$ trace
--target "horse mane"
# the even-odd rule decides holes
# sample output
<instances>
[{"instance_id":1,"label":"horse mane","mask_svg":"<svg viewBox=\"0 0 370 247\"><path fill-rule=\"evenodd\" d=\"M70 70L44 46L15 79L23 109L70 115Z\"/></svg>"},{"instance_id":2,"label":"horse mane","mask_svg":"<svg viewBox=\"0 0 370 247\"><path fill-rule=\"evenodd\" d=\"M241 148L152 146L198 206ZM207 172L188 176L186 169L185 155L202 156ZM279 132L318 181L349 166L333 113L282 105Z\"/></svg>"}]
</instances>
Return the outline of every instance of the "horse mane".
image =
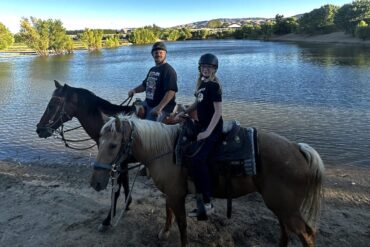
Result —
<instances>
[{"instance_id":1,"label":"horse mane","mask_svg":"<svg viewBox=\"0 0 370 247\"><path fill-rule=\"evenodd\" d=\"M110 116L115 115L119 113L128 113L132 110L130 106L125 106L117 105L113 104L106 100L96 95L92 92L86 89L82 88L77 88L65 85L62 89L65 94L67 100L70 100L75 93L78 98L78 105L80 109L87 109L88 114L93 116L100 115L102 111L105 114Z\"/></svg>"},{"instance_id":2,"label":"horse mane","mask_svg":"<svg viewBox=\"0 0 370 247\"><path fill-rule=\"evenodd\" d=\"M144 150L147 150L152 153L161 154L170 151L174 149L174 144L178 134L181 128L179 124L173 125L165 125L165 124L153 121L140 119L133 115L119 115L120 122L126 121L130 122L134 129L134 138L138 138L142 144ZM115 119L111 118L103 127L101 131L101 135L107 132L116 132L115 123Z\"/></svg>"}]
</instances>

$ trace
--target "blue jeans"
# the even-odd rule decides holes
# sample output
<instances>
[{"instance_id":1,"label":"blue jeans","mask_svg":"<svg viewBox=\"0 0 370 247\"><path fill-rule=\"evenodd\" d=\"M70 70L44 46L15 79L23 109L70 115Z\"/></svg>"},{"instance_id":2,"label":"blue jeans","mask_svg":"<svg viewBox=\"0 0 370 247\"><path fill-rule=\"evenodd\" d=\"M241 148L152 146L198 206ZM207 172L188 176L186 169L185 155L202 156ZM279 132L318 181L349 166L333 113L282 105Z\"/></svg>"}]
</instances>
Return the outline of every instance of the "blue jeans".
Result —
<instances>
[{"instance_id":1,"label":"blue jeans","mask_svg":"<svg viewBox=\"0 0 370 247\"><path fill-rule=\"evenodd\" d=\"M146 100L145 102L144 100L143 105L145 109L145 119L148 120L154 121L161 122L167 117L171 114L170 113L165 111L162 111L158 116L154 114L153 115L152 109L153 111L153 107L148 106Z\"/></svg>"}]
</instances>

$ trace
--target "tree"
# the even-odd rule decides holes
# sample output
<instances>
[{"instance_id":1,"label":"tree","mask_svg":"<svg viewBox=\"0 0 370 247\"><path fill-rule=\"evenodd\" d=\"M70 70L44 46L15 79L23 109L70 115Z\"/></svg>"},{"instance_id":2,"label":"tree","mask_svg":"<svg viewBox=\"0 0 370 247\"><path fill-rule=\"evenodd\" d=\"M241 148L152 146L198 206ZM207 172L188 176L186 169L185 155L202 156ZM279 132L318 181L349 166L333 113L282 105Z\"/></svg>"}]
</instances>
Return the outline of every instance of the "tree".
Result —
<instances>
[{"instance_id":1,"label":"tree","mask_svg":"<svg viewBox=\"0 0 370 247\"><path fill-rule=\"evenodd\" d=\"M66 35L66 30L63 26L61 21L59 20L53 20L49 19L48 21L49 29L49 49L53 49L56 54L62 54L66 52L72 52L73 48L73 43L70 37Z\"/></svg>"},{"instance_id":2,"label":"tree","mask_svg":"<svg viewBox=\"0 0 370 247\"><path fill-rule=\"evenodd\" d=\"M222 24L220 20L210 20L209 22L208 20L207 27L210 28L218 28L222 27Z\"/></svg>"},{"instance_id":3,"label":"tree","mask_svg":"<svg viewBox=\"0 0 370 247\"><path fill-rule=\"evenodd\" d=\"M118 35L113 35L113 37L109 37L106 39L105 46L108 48L115 48L119 46L120 45L119 40L119 39Z\"/></svg>"},{"instance_id":4,"label":"tree","mask_svg":"<svg viewBox=\"0 0 370 247\"><path fill-rule=\"evenodd\" d=\"M5 49L12 45L14 42L14 38L10 31L1 23L0 24L0 50Z\"/></svg>"},{"instance_id":5,"label":"tree","mask_svg":"<svg viewBox=\"0 0 370 247\"><path fill-rule=\"evenodd\" d=\"M102 42L103 32L102 30L94 29L94 30L86 28L82 35L81 40L84 46L90 51L100 50L102 47Z\"/></svg>"},{"instance_id":6,"label":"tree","mask_svg":"<svg viewBox=\"0 0 370 247\"><path fill-rule=\"evenodd\" d=\"M261 26L261 33L263 37L263 39L267 39L271 38L272 35L274 30L274 23L272 21L268 21L264 23Z\"/></svg>"},{"instance_id":7,"label":"tree","mask_svg":"<svg viewBox=\"0 0 370 247\"><path fill-rule=\"evenodd\" d=\"M370 26L364 21L360 21L360 22L357 27L355 33L358 38L365 40L370 38Z\"/></svg>"},{"instance_id":8,"label":"tree","mask_svg":"<svg viewBox=\"0 0 370 247\"><path fill-rule=\"evenodd\" d=\"M335 27L334 20L335 16L339 9L339 7L334 5L325 5L321 7L303 15L299 21L299 26L300 32L311 34L321 33L330 33L336 30L336 25Z\"/></svg>"},{"instance_id":9,"label":"tree","mask_svg":"<svg viewBox=\"0 0 370 247\"><path fill-rule=\"evenodd\" d=\"M358 1L354 1L350 4L343 5L338 11L334 18L334 23L339 29L344 31L348 33L354 34L357 26L358 25L360 21L364 20L365 21L369 21L370 19L370 0L356 0Z\"/></svg>"},{"instance_id":10,"label":"tree","mask_svg":"<svg viewBox=\"0 0 370 247\"><path fill-rule=\"evenodd\" d=\"M136 28L131 34L128 39L131 43L138 44L145 44L154 43L157 39L157 35L156 37L154 33L151 29L145 28Z\"/></svg>"},{"instance_id":11,"label":"tree","mask_svg":"<svg viewBox=\"0 0 370 247\"><path fill-rule=\"evenodd\" d=\"M288 34L293 32L297 29L298 25L297 19L294 17L284 18L284 16L282 15L277 14L275 17L274 32L275 34L280 35Z\"/></svg>"},{"instance_id":12,"label":"tree","mask_svg":"<svg viewBox=\"0 0 370 247\"><path fill-rule=\"evenodd\" d=\"M179 38L180 40L184 40L191 39L192 38L192 34L189 28L182 28L180 32L180 36Z\"/></svg>"},{"instance_id":13,"label":"tree","mask_svg":"<svg viewBox=\"0 0 370 247\"><path fill-rule=\"evenodd\" d=\"M179 30L175 29L172 29L172 31L171 29L167 38L168 41L175 41L179 39L180 35L180 34Z\"/></svg>"},{"instance_id":14,"label":"tree","mask_svg":"<svg viewBox=\"0 0 370 247\"><path fill-rule=\"evenodd\" d=\"M70 37L66 35L66 31L62 24L61 20L42 20L37 18L31 17L31 22L26 18L21 18L21 27L20 34L21 38L25 43L29 47L34 50L38 55L45 56L49 55L50 50L51 51L56 54L69 53L73 51L73 43Z\"/></svg>"}]
</instances>

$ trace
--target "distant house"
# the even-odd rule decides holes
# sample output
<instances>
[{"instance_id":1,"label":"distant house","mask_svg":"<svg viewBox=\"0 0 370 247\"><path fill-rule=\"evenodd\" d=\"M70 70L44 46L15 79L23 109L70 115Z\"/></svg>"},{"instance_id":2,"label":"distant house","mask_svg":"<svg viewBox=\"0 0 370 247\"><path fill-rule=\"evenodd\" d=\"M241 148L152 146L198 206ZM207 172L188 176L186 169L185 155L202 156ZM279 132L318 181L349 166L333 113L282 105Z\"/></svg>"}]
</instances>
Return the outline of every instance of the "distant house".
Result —
<instances>
[{"instance_id":1,"label":"distant house","mask_svg":"<svg viewBox=\"0 0 370 247\"><path fill-rule=\"evenodd\" d=\"M241 27L241 25L235 23L230 25L229 24L228 28L236 29L240 29Z\"/></svg>"}]
</instances>

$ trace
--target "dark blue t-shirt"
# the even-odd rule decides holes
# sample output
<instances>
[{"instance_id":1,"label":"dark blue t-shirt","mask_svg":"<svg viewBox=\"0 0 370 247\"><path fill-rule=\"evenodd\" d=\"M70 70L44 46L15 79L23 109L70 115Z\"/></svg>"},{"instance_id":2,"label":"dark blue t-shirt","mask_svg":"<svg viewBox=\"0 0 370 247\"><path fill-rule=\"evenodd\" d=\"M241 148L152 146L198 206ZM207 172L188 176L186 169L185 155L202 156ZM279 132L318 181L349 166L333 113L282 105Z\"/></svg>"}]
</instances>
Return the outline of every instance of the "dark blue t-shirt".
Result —
<instances>
[{"instance_id":1,"label":"dark blue t-shirt","mask_svg":"<svg viewBox=\"0 0 370 247\"><path fill-rule=\"evenodd\" d=\"M171 90L176 92L178 91L177 82L177 75L174 69L167 62L158 66L155 66L150 69L145 79L142 84L146 91L146 101L149 107L154 107L160 103L167 91ZM163 110L167 112L172 112L176 104L175 101L175 96L169 103L165 106Z\"/></svg>"},{"instance_id":2,"label":"dark blue t-shirt","mask_svg":"<svg viewBox=\"0 0 370 247\"><path fill-rule=\"evenodd\" d=\"M207 128L214 114L215 110L213 102L222 102L222 92L219 84L211 81L207 82L202 81L202 82L199 88L195 94L195 95L197 99L197 113L199 122L203 128ZM217 125L217 126L221 124L222 126L222 115L221 117Z\"/></svg>"}]
</instances>

